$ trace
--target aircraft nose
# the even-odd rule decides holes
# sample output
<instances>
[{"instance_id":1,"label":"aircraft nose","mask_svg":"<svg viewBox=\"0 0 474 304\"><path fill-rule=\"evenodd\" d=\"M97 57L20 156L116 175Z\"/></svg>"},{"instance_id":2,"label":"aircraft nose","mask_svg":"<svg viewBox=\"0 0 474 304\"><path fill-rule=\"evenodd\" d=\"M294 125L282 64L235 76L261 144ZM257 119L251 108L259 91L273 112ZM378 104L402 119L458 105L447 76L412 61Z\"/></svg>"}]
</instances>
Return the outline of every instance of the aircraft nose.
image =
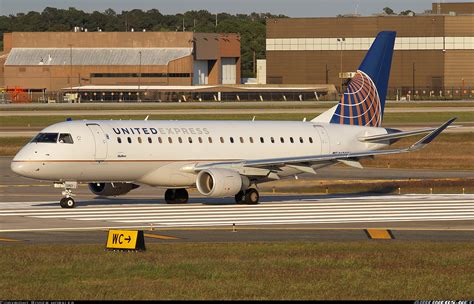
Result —
<instances>
[{"instance_id":1,"label":"aircraft nose","mask_svg":"<svg viewBox=\"0 0 474 304\"><path fill-rule=\"evenodd\" d=\"M12 161L10 167L13 172L20 175L24 175L25 173L25 166L22 162Z\"/></svg>"}]
</instances>

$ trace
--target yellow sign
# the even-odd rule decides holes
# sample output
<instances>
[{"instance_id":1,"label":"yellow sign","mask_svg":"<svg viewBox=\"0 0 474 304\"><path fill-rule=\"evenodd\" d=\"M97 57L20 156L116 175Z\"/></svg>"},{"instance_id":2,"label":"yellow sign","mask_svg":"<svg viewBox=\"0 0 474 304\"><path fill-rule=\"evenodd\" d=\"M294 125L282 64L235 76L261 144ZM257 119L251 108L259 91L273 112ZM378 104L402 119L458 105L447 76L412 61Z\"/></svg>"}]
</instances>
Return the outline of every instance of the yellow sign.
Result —
<instances>
[{"instance_id":1,"label":"yellow sign","mask_svg":"<svg viewBox=\"0 0 474 304\"><path fill-rule=\"evenodd\" d=\"M106 248L109 249L135 250L145 250L143 231L123 230L109 230Z\"/></svg>"},{"instance_id":2,"label":"yellow sign","mask_svg":"<svg viewBox=\"0 0 474 304\"><path fill-rule=\"evenodd\" d=\"M367 234L370 239L394 239L394 237L391 231L392 230L382 229L365 229L366 234Z\"/></svg>"}]
</instances>

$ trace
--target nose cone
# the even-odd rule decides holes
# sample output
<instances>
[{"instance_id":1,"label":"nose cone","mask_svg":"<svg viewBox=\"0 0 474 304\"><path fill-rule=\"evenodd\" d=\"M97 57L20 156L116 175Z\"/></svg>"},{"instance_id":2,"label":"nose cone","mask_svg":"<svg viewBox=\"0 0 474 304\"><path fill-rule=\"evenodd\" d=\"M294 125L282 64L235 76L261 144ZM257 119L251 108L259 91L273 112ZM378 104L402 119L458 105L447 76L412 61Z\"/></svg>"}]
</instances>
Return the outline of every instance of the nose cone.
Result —
<instances>
[{"instance_id":1,"label":"nose cone","mask_svg":"<svg viewBox=\"0 0 474 304\"><path fill-rule=\"evenodd\" d=\"M29 155L30 153L28 145L24 147L15 155L15 156L10 165L11 170L15 173L26 177L30 177L32 172L31 171L31 165L28 165L28 162L24 162L30 159Z\"/></svg>"},{"instance_id":2,"label":"nose cone","mask_svg":"<svg viewBox=\"0 0 474 304\"><path fill-rule=\"evenodd\" d=\"M11 170L15 173L21 175L25 175L25 164L21 162L13 160L10 165Z\"/></svg>"}]
</instances>

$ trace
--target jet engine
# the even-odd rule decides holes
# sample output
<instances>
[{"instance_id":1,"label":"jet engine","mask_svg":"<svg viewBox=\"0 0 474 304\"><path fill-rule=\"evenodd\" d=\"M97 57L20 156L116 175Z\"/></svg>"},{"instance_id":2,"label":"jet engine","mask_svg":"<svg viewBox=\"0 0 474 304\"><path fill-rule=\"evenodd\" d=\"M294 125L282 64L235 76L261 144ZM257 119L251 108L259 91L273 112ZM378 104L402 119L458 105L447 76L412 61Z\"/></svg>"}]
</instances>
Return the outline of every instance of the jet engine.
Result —
<instances>
[{"instance_id":1,"label":"jet engine","mask_svg":"<svg viewBox=\"0 0 474 304\"><path fill-rule=\"evenodd\" d=\"M89 187L90 191L99 196L114 196L123 195L134 189L138 188L140 186L135 184L129 183L89 183Z\"/></svg>"},{"instance_id":2,"label":"jet engine","mask_svg":"<svg viewBox=\"0 0 474 304\"><path fill-rule=\"evenodd\" d=\"M236 195L239 191L247 189L250 185L250 182L248 178L240 175L237 171L226 169L214 168L200 171L196 179L196 185L199 192L204 195L211 197L225 197L232 196Z\"/></svg>"}]
</instances>

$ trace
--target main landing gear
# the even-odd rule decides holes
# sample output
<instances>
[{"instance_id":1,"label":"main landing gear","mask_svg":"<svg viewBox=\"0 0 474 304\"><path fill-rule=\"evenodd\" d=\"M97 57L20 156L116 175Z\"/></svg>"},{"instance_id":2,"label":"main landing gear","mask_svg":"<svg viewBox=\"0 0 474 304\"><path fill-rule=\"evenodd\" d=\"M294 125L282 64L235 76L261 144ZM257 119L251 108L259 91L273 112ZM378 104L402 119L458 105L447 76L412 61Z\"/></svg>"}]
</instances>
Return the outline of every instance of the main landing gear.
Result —
<instances>
[{"instance_id":1,"label":"main landing gear","mask_svg":"<svg viewBox=\"0 0 474 304\"><path fill-rule=\"evenodd\" d=\"M76 189L77 187L77 182L62 182L58 183L54 183L54 187L57 188L63 188L62 195L64 196L60 201L60 206L63 208L73 208L77 205L72 197L75 195L72 193L72 189Z\"/></svg>"},{"instance_id":2,"label":"main landing gear","mask_svg":"<svg viewBox=\"0 0 474 304\"><path fill-rule=\"evenodd\" d=\"M165 193L165 200L167 204L184 204L188 202L189 196L187 190L183 188L179 188L181 189L167 189Z\"/></svg>"},{"instance_id":3,"label":"main landing gear","mask_svg":"<svg viewBox=\"0 0 474 304\"><path fill-rule=\"evenodd\" d=\"M250 188L244 191L241 191L235 195L235 199L236 203L241 204L258 204L259 200L259 194L257 190L253 188Z\"/></svg>"}]
</instances>

